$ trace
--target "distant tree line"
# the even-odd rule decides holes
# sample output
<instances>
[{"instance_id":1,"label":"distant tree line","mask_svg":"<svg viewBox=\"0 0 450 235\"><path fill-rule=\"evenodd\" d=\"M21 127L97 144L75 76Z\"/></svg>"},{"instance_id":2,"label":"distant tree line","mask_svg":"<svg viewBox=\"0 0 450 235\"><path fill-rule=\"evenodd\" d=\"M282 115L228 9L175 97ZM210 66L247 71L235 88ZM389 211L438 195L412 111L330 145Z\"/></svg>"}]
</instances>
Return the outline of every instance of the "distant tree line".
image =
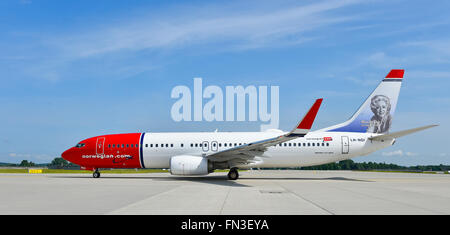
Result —
<instances>
[{"instance_id":1,"label":"distant tree line","mask_svg":"<svg viewBox=\"0 0 450 235\"><path fill-rule=\"evenodd\" d=\"M331 163L322 165L306 167L301 167L301 169L308 170L392 170L415 171L450 171L450 165L437 165L415 166L408 167L404 166L400 166L395 164L377 163L373 162L369 162L357 163L351 160L345 160L335 163Z\"/></svg>"},{"instance_id":2,"label":"distant tree line","mask_svg":"<svg viewBox=\"0 0 450 235\"><path fill-rule=\"evenodd\" d=\"M54 159L53 159L51 163L49 163L37 164L31 161L26 160L22 160L20 164L6 163L0 163L0 166L7 167L44 167L61 169L65 168L78 167L78 166L65 160L65 159L58 157Z\"/></svg>"},{"instance_id":3,"label":"distant tree line","mask_svg":"<svg viewBox=\"0 0 450 235\"><path fill-rule=\"evenodd\" d=\"M21 167L32 167L37 165L31 161L24 160L18 165Z\"/></svg>"},{"instance_id":4,"label":"distant tree line","mask_svg":"<svg viewBox=\"0 0 450 235\"><path fill-rule=\"evenodd\" d=\"M400 166L395 164L391 164L370 162L366 162L358 163L351 160L346 160L338 162L332 163L315 166L296 168L298 169L307 170L390 170L413 171L450 171L450 165L421 165L408 167L404 166ZM53 159L51 163L37 164L31 161L24 160L19 164L4 163L0 163L0 166L13 167L44 167L61 169L66 168L75 168L79 166L69 162L60 157ZM286 168L275 168L278 169L288 169ZM272 168L262 168L265 169L274 169Z\"/></svg>"},{"instance_id":5,"label":"distant tree line","mask_svg":"<svg viewBox=\"0 0 450 235\"><path fill-rule=\"evenodd\" d=\"M70 167L77 166L69 162L62 158L56 158L47 166L54 168L61 168L59 169Z\"/></svg>"}]
</instances>

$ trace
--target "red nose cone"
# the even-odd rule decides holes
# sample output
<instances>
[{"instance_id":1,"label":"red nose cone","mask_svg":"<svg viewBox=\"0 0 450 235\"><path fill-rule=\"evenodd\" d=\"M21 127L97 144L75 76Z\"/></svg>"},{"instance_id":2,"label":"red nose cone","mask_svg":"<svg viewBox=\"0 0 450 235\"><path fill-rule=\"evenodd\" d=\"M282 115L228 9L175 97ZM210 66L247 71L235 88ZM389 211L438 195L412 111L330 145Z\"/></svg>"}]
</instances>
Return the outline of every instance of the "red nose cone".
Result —
<instances>
[{"instance_id":1,"label":"red nose cone","mask_svg":"<svg viewBox=\"0 0 450 235\"><path fill-rule=\"evenodd\" d=\"M62 153L61 156L62 158L70 162L73 162L73 152L72 148L71 148L67 150Z\"/></svg>"}]
</instances>

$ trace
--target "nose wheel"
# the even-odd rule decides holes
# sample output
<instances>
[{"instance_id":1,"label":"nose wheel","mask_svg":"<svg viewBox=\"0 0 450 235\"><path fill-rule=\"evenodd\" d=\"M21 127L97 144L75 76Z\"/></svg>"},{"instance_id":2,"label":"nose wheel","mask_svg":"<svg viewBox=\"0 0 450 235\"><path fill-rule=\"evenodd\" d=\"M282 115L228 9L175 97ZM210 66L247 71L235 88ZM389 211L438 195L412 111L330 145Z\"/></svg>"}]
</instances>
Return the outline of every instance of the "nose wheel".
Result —
<instances>
[{"instance_id":1,"label":"nose wheel","mask_svg":"<svg viewBox=\"0 0 450 235\"><path fill-rule=\"evenodd\" d=\"M99 173L98 169L96 169L93 174L93 178L99 178L100 176L100 171Z\"/></svg>"},{"instance_id":2,"label":"nose wheel","mask_svg":"<svg viewBox=\"0 0 450 235\"><path fill-rule=\"evenodd\" d=\"M237 168L234 168L230 169L230 170L228 174L228 179L231 180L237 180L239 178L239 174Z\"/></svg>"}]
</instances>

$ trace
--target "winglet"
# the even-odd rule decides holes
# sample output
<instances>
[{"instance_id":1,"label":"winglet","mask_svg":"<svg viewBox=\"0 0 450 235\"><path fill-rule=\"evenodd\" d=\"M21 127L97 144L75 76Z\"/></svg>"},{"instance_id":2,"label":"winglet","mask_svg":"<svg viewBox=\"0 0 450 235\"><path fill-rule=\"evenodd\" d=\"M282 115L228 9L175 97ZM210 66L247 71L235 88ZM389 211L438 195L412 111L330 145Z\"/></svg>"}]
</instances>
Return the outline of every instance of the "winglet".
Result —
<instances>
[{"instance_id":1,"label":"winglet","mask_svg":"<svg viewBox=\"0 0 450 235\"><path fill-rule=\"evenodd\" d=\"M320 98L315 101L315 102L303 118L298 124L287 136L297 136L301 137L307 134L311 128L323 100L324 99Z\"/></svg>"}]
</instances>

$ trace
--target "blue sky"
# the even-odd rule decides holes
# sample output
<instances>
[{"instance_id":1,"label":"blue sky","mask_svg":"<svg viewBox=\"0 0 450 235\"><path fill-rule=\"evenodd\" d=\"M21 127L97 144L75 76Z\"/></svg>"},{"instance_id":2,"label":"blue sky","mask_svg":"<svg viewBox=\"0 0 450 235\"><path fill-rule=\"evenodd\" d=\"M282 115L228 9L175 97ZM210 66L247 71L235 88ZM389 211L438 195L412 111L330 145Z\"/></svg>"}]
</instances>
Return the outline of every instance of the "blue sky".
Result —
<instances>
[{"instance_id":1,"label":"blue sky","mask_svg":"<svg viewBox=\"0 0 450 235\"><path fill-rule=\"evenodd\" d=\"M41 163L50 161L64 150L85 138L103 134L152 131L212 131L217 128L221 131L258 131L261 122L176 122L171 119L170 110L175 100L170 98L171 89L178 85L193 86L193 77L202 77L204 86L213 85L224 87L230 85L280 86L280 129L289 130L306 111L316 98L324 97L324 102L314 125L315 130L345 121L359 106L391 68L404 68L406 73L393 124L393 131L437 123L439 127L399 139L394 146L354 160L384 162L406 165L429 164L450 164L447 135L450 131L449 115L450 107L450 18L447 12L450 7L449 1L374 1L370 0L328 1L111 1L104 0L90 1L7 0L0 2L0 109L0 162L19 162L23 159Z\"/></svg>"}]
</instances>

